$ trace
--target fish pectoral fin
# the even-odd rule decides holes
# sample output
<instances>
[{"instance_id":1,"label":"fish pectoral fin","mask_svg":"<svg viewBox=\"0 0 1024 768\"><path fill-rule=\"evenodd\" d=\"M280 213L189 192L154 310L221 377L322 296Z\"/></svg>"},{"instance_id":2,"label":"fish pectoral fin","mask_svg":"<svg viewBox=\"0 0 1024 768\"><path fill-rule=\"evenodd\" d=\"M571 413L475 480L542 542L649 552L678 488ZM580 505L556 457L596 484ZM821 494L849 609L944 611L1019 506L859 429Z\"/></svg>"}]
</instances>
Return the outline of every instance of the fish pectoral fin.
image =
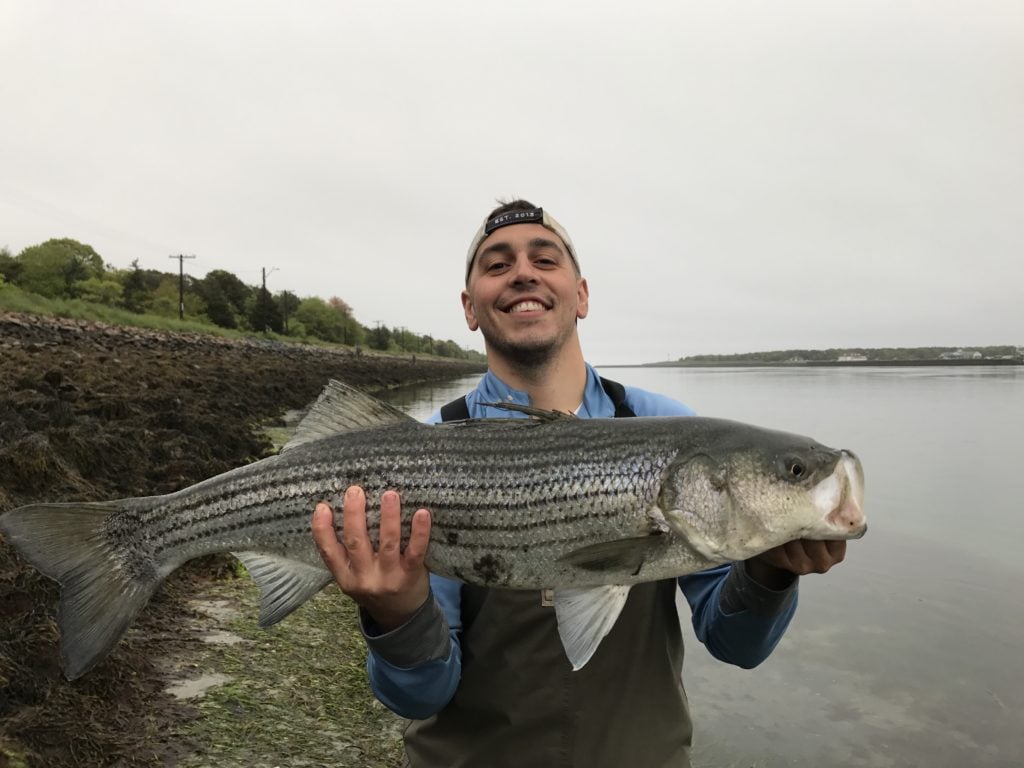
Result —
<instances>
[{"instance_id":1,"label":"fish pectoral fin","mask_svg":"<svg viewBox=\"0 0 1024 768\"><path fill-rule=\"evenodd\" d=\"M598 543L574 550L558 559L563 562L591 571L628 570L632 575L638 573L645 560L650 557L652 548L663 544L658 531L651 534L638 537Z\"/></svg>"},{"instance_id":2,"label":"fish pectoral fin","mask_svg":"<svg viewBox=\"0 0 1024 768\"><path fill-rule=\"evenodd\" d=\"M559 633L565 652L575 672L581 669L589 660L603 639L613 627L625 604L630 586L606 585L593 588L556 590L554 601Z\"/></svg>"},{"instance_id":3,"label":"fish pectoral fin","mask_svg":"<svg viewBox=\"0 0 1024 768\"><path fill-rule=\"evenodd\" d=\"M283 452L300 445L342 433L406 421L413 420L409 415L342 382L331 380L303 420L299 424L294 435L282 449Z\"/></svg>"},{"instance_id":4,"label":"fish pectoral fin","mask_svg":"<svg viewBox=\"0 0 1024 768\"><path fill-rule=\"evenodd\" d=\"M277 623L316 594L331 581L331 575L325 569L279 555L251 551L233 553L243 564L259 587L261 598L259 625L265 628Z\"/></svg>"}]
</instances>

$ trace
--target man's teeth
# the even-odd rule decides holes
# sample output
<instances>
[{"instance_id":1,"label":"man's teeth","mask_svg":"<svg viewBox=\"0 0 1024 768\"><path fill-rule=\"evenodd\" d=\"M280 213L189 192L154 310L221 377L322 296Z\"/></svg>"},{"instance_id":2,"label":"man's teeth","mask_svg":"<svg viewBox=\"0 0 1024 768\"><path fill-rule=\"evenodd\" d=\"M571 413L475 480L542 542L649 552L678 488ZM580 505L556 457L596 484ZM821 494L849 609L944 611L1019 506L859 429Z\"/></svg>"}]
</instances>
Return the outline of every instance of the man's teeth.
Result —
<instances>
[{"instance_id":1,"label":"man's teeth","mask_svg":"<svg viewBox=\"0 0 1024 768\"><path fill-rule=\"evenodd\" d=\"M516 304L509 308L508 312L511 313L542 310L546 308L539 302L533 301L527 301Z\"/></svg>"}]
</instances>

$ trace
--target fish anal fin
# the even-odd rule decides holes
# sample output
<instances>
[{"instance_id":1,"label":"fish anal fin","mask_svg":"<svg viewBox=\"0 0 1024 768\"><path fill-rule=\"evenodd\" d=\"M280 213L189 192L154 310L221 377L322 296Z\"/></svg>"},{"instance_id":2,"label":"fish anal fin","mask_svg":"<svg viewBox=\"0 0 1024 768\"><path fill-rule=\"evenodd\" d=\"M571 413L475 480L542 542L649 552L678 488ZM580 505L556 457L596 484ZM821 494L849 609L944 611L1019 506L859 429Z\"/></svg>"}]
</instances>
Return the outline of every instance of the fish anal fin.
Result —
<instances>
[{"instance_id":1,"label":"fish anal fin","mask_svg":"<svg viewBox=\"0 0 1024 768\"><path fill-rule=\"evenodd\" d=\"M279 555L250 551L232 553L240 560L259 587L261 598L259 625L265 628L277 623L311 598L331 581L332 577L326 569Z\"/></svg>"},{"instance_id":2,"label":"fish anal fin","mask_svg":"<svg viewBox=\"0 0 1024 768\"><path fill-rule=\"evenodd\" d=\"M409 415L394 407L337 380L330 380L309 412L299 424L295 434L282 449L282 453L300 445L342 433L406 421L415 421Z\"/></svg>"},{"instance_id":3,"label":"fish anal fin","mask_svg":"<svg viewBox=\"0 0 1024 768\"><path fill-rule=\"evenodd\" d=\"M581 669L590 659L605 636L610 632L622 610L628 597L630 586L605 585L593 588L556 590L554 601L559 633L565 652L575 672Z\"/></svg>"}]
</instances>

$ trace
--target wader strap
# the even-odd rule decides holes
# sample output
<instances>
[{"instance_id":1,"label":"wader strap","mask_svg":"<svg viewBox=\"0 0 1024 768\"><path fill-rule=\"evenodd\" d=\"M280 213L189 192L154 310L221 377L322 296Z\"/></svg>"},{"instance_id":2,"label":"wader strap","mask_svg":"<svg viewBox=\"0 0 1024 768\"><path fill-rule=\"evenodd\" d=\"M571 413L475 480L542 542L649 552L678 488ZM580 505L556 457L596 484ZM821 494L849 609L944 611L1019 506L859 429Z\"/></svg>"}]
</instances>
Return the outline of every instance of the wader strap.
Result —
<instances>
[{"instance_id":1,"label":"wader strap","mask_svg":"<svg viewBox=\"0 0 1024 768\"><path fill-rule=\"evenodd\" d=\"M598 377L604 390L611 400L615 408L614 417L620 418L637 416L625 401L625 387L619 383L603 377ZM465 395L442 406L440 413L442 422L470 419L470 415Z\"/></svg>"},{"instance_id":2,"label":"wader strap","mask_svg":"<svg viewBox=\"0 0 1024 768\"><path fill-rule=\"evenodd\" d=\"M607 395L609 396L615 408L614 418L635 417L635 413L625 401L625 390L624 386L617 382L603 377L599 377L600 382Z\"/></svg>"},{"instance_id":3,"label":"wader strap","mask_svg":"<svg viewBox=\"0 0 1024 768\"><path fill-rule=\"evenodd\" d=\"M441 421L444 422L466 420L470 418L470 415L465 395L446 404L440 409Z\"/></svg>"}]
</instances>

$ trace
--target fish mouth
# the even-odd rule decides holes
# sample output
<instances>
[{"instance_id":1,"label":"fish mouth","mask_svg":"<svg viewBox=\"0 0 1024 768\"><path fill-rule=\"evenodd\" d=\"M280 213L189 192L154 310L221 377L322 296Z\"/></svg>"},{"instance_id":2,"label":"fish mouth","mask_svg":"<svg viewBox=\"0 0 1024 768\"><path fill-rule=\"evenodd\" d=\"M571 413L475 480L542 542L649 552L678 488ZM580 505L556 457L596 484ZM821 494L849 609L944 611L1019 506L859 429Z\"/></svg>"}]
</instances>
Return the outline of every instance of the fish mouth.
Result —
<instances>
[{"instance_id":1,"label":"fish mouth","mask_svg":"<svg viewBox=\"0 0 1024 768\"><path fill-rule=\"evenodd\" d=\"M863 471L859 460L856 455L849 451L843 450L831 475L819 483L811 492L815 505L822 514L824 523L828 532L838 539L859 539L867 532L867 522L863 507Z\"/></svg>"}]
</instances>

